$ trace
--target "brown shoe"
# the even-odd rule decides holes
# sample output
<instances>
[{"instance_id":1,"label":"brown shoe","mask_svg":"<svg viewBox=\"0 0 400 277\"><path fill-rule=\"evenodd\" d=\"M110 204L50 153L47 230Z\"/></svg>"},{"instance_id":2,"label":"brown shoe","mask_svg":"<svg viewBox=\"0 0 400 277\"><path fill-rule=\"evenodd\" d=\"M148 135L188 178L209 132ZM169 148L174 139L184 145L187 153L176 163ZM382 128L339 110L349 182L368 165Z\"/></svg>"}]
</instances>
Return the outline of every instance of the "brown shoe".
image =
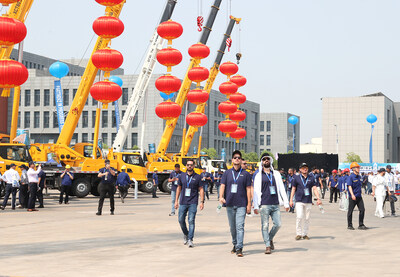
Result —
<instances>
[{"instance_id":1,"label":"brown shoe","mask_svg":"<svg viewBox=\"0 0 400 277\"><path fill-rule=\"evenodd\" d=\"M306 235L302 237L304 238L302 239L309 240L311 239Z\"/></svg>"},{"instance_id":2,"label":"brown shoe","mask_svg":"<svg viewBox=\"0 0 400 277\"><path fill-rule=\"evenodd\" d=\"M300 240L302 237L299 235L298 234L295 238L295 240Z\"/></svg>"},{"instance_id":3,"label":"brown shoe","mask_svg":"<svg viewBox=\"0 0 400 277\"><path fill-rule=\"evenodd\" d=\"M271 254L271 247L266 247L265 254Z\"/></svg>"},{"instance_id":4,"label":"brown shoe","mask_svg":"<svg viewBox=\"0 0 400 277\"><path fill-rule=\"evenodd\" d=\"M242 249L238 249L236 252L237 257L243 257L243 254Z\"/></svg>"},{"instance_id":5,"label":"brown shoe","mask_svg":"<svg viewBox=\"0 0 400 277\"><path fill-rule=\"evenodd\" d=\"M231 254L232 254L236 253L236 249L234 245L232 251L231 249Z\"/></svg>"},{"instance_id":6,"label":"brown shoe","mask_svg":"<svg viewBox=\"0 0 400 277\"><path fill-rule=\"evenodd\" d=\"M27 209L28 212L32 212L34 210L30 209Z\"/></svg>"},{"instance_id":7,"label":"brown shoe","mask_svg":"<svg viewBox=\"0 0 400 277\"><path fill-rule=\"evenodd\" d=\"M273 241L271 239L270 243L270 247L272 251L273 250L275 249Z\"/></svg>"}]
</instances>

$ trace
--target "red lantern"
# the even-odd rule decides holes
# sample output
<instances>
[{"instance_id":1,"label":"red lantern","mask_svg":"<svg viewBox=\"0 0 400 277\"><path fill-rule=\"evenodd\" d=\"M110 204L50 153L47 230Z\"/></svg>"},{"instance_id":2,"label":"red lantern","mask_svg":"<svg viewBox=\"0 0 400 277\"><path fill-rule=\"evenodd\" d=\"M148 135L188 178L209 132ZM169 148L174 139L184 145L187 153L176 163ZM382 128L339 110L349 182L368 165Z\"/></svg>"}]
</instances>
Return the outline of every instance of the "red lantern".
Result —
<instances>
[{"instance_id":1,"label":"red lantern","mask_svg":"<svg viewBox=\"0 0 400 277\"><path fill-rule=\"evenodd\" d=\"M187 100L191 103L197 105L207 102L209 98L209 95L207 91L199 89L195 89L190 91L189 91L187 95Z\"/></svg>"},{"instance_id":2,"label":"red lantern","mask_svg":"<svg viewBox=\"0 0 400 277\"><path fill-rule=\"evenodd\" d=\"M101 37L105 39L111 39L117 37L122 34L124 30L124 26L123 22L119 19L111 16L104 16L97 18L93 23L93 29L96 34Z\"/></svg>"},{"instance_id":3,"label":"red lantern","mask_svg":"<svg viewBox=\"0 0 400 277\"><path fill-rule=\"evenodd\" d=\"M176 49L168 47L168 48L163 49L158 52L156 58L157 56L157 61L161 64L165 66L167 66L167 72L171 72L171 67L179 64L182 60L182 55L180 51Z\"/></svg>"},{"instance_id":4,"label":"red lantern","mask_svg":"<svg viewBox=\"0 0 400 277\"><path fill-rule=\"evenodd\" d=\"M163 38L168 40L168 45L172 44L172 40L177 38L181 36L183 32L183 28L181 24L177 22L171 20L161 23L157 28L157 33Z\"/></svg>"},{"instance_id":5,"label":"red lantern","mask_svg":"<svg viewBox=\"0 0 400 277\"><path fill-rule=\"evenodd\" d=\"M247 82L246 78L240 75L235 75L230 78L230 81L234 83L239 87L240 87L244 86Z\"/></svg>"},{"instance_id":6,"label":"red lantern","mask_svg":"<svg viewBox=\"0 0 400 277\"><path fill-rule=\"evenodd\" d=\"M20 86L24 83L25 83L28 78L28 71L24 65L16 61L8 59L4 59L6 60L0 60L0 88L11 88L15 87Z\"/></svg>"},{"instance_id":7,"label":"red lantern","mask_svg":"<svg viewBox=\"0 0 400 277\"><path fill-rule=\"evenodd\" d=\"M197 128L201 127L207 124L208 120L206 115L202 113L196 112L192 112L187 115L186 120L187 124L190 126Z\"/></svg>"},{"instance_id":8,"label":"red lantern","mask_svg":"<svg viewBox=\"0 0 400 277\"><path fill-rule=\"evenodd\" d=\"M107 80L105 81L101 81L94 84L90 89L90 93L93 98L98 101L104 104L104 108L107 108L108 103L114 102L120 98L122 94L122 90L120 86L113 82Z\"/></svg>"},{"instance_id":9,"label":"red lantern","mask_svg":"<svg viewBox=\"0 0 400 277\"><path fill-rule=\"evenodd\" d=\"M181 108L178 104L174 102L166 101L167 102L163 102L157 105L155 111L158 117L159 117L165 120L170 120L179 117L181 113Z\"/></svg>"},{"instance_id":10,"label":"red lantern","mask_svg":"<svg viewBox=\"0 0 400 277\"><path fill-rule=\"evenodd\" d=\"M104 6L114 6L122 3L125 0L94 0L98 3Z\"/></svg>"},{"instance_id":11,"label":"red lantern","mask_svg":"<svg viewBox=\"0 0 400 277\"><path fill-rule=\"evenodd\" d=\"M234 132L238 128L236 123L232 121L228 120L226 120L219 123L218 127L220 131L227 134L228 137L230 133Z\"/></svg>"},{"instance_id":12,"label":"red lantern","mask_svg":"<svg viewBox=\"0 0 400 277\"><path fill-rule=\"evenodd\" d=\"M229 118L234 121L238 123L237 124L242 121L246 119L246 113L240 110L237 110L237 111L229 115Z\"/></svg>"},{"instance_id":13,"label":"red lantern","mask_svg":"<svg viewBox=\"0 0 400 277\"><path fill-rule=\"evenodd\" d=\"M219 91L223 94L227 95L228 96L237 92L238 88L238 87L235 83L229 81L222 83L219 87Z\"/></svg>"},{"instance_id":14,"label":"red lantern","mask_svg":"<svg viewBox=\"0 0 400 277\"><path fill-rule=\"evenodd\" d=\"M188 52L191 57L195 59L203 59L209 56L210 52L210 51L209 47L203 44L199 43L197 44L195 44L190 47L189 48Z\"/></svg>"},{"instance_id":15,"label":"red lantern","mask_svg":"<svg viewBox=\"0 0 400 277\"><path fill-rule=\"evenodd\" d=\"M209 72L207 68L203 67L194 67L188 71L188 78L192 81L197 83L198 84L203 81L206 80L209 76Z\"/></svg>"},{"instance_id":16,"label":"red lantern","mask_svg":"<svg viewBox=\"0 0 400 277\"><path fill-rule=\"evenodd\" d=\"M21 0L0 0L0 3L4 6L9 6L7 5L15 3Z\"/></svg>"},{"instance_id":17,"label":"red lantern","mask_svg":"<svg viewBox=\"0 0 400 277\"><path fill-rule=\"evenodd\" d=\"M105 48L106 49L101 49L96 51L92 56L92 61L94 66L100 70L106 71L110 71L114 70L118 68L122 65L123 61L123 57L121 53L118 51L113 49Z\"/></svg>"},{"instance_id":18,"label":"red lantern","mask_svg":"<svg viewBox=\"0 0 400 277\"><path fill-rule=\"evenodd\" d=\"M232 93L229 97L229 100L234 103L238 105L243 104L246 100L246 96L243 94L238 92L233 94Z\"/></svg>"},{"instance_id":19,"label":"red lantern","mask_svg":"<svg viewBox=\"0 0 400 277\"><path fill-rule=\"evenodd\" d=\"M181 82L177 77L170 75L166 75L160 77L156 80L155 85L158 90L167 94L170 94L175 92L179 90L181 86Z\"/></svg>"},{"instance_id":20,"label":"red lantern","mask_svg":"<svg viewBox=\"0 0 400 277\"><path fill-rule=\"evenodd\" d=\"M236 131L230 134L231 137L237 140L235 141L238 143L240 139L243 139L246 135L247 133L245 129L241 128L238 127Z\"/></svg>"},{"instance_id":21,"label":"red lantern","mask_svg":"<svg viewBox=\"0 0 400 277\"><path fill-rule=\"evenodd\" d=\"M239 69L237 65L234 63L230 62L226 62L222 64L221 63L219 70L220 68L221 73L228 76L229 77L237 73Z\"/></svg>"},{"instance_id":22,"label":"red lantern","mask_svg":"<svg viewBox=\"0 0 400 277\"><path fill-rule=\"evenodd\" d=\"M218 107L219 111L224 114L227 115L231 114L237 111L237 105L229 101L225 101L225 102L220 103Z\"/></svg>"},{"instance_id":23,"label":"red lantern","mask_svg":"<svg viewBox=\"0 0 400 277\"><path fill-rule=\"evenodd\" d=\"M11 46L20 42L26 37L27 31L26 27L24 23L16 19L8 17L4 16L0 17L0 45L9 46Z\"/></svg>"}]
</instances>

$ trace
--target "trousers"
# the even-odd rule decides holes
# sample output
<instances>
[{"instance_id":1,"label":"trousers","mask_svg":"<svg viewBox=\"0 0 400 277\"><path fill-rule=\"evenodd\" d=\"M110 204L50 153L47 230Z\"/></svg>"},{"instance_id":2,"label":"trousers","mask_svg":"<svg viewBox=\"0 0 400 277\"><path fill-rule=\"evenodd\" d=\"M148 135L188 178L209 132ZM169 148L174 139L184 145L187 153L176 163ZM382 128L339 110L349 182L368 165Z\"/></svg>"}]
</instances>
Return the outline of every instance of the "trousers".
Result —
<instances>
[{"instance_id":1,"label":"trousers","mask_svg":"<svg viewBox=\"0 0 400 277\"><path fill-rule=\"evenodd\" d=\"M383 203L384 205L385 195L375 195L376 203L375 217L376 216L377 216L381 218L384 218Z\"/></svg>"},{"instance_id":2,"label":"trousers","mask_svg":"<svg viewBox=\"0 0 400 277\"><path fill-rule=\"evenodd\" d=\"M19 201L22 208L28 208L29 195L28 188L28 184L22 184L20 185L19 194Z\"/></svg>"},{"instance_id":3,"label":"trousers","mask_svg":"<svg viewBox=\"0 0 400 277\"><path fill-rule=\"evenodd\" d=\"M37 183L29 183L29 194L28 209L35 209L35 204L37 195L37 191L38 185Z\"/></svg>"},{"instance_id":4,"label":"trousers","mask_svg":"<svg viewBox=\"0 0 400 277\"><path fill-rule=\"evenodd\" d=\"M69 185L61 185L60 190L59 203L61 204L63 201L63 195L65 192L65 203L66 205L69 201L69 195L71 190L71 186Z\"/></svg>"},{"instance_id":5,"label":"trousers","mask_svg":"<svg viewBox=\"0 0 400 277\"><path fill-rule=\"evenodd\" d=\"M309 228L310 216L312 204L308 203L296 202L295 208L296 210L296 234L302 236L306 236L308 233Z\"/></svg>"},{"instance_id":6,"label":"trousers","mask_svg":"<svg viewBox=\"0 0 400 277\"><path fill-rule=\"evenodd\" d=\"M114 206L114 184L112 183L103 183L101 182L98 187L98 191L100 195L100 197L98 207L98 212L101 213L102 211L104 200L107 194L109 195L110 201L110 211L113 212L115 207Z\"/></svg>"},{"instance_id":7,"label":"trousers","mask_svg":"<svg viewBox=\"0 0 400 277\"><path fill-rule=\"evenodd\" d=\"M359 211L359 226L360 226L364 225L363 220L364 220L365 210L363 201L362 197L356 197L356 200L353 200L350 196L349 198L349 208L347 216L348 223L348 227L353 226L352 223L352 214L355 207L356 206L358 207Z\"/></svg>"}]
</instances>

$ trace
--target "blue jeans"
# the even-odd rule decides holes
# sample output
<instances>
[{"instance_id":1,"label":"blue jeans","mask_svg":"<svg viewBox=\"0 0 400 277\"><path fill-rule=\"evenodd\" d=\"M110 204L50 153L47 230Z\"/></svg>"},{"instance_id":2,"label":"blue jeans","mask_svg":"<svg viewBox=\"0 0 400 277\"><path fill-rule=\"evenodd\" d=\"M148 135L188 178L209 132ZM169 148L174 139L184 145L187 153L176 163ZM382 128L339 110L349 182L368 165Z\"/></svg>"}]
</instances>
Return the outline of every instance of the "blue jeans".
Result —
<instances>
[{"instance_id":1,"label":"blue jeans","mask_svg":"<svg viewBox=\"0 0 400 277\"><path fill-rule=\"evenodd\" d=\"M246 215L246 207L240 207L235 206L231 207L226 207L228 219L230 227L230 230L232 238L232 242L235 247L236 250L242 249L243 247L244 233L244 226Z\"/></svg>"},{"instance_id":2,"label":"blue jeans","mask_svg":"<svg viewBox=\"0 0 400 277\"><path fill-rule=\"evenodd\" d=\"M190 204L188 205L180 205L179 209L179 213L178 220L182 230L183 234L188 237L189 240L193 240L194 236L195 224L195 218L197 211L197 204ZM187 213L188 215L189 231L187 228L186 221L186 217Z\"/></svg>"},{"instance_id":3,"label":"blue jeans","mask_svg":"<svg viewBox=\"0 0 400 277\"><path fill-rule=\"evenodd\" d=\"M291 206L289 211L294 211L295 203L296 203L295 199L295 195L293 198L293 205L294 203L293 209ZM287 193L288 200L290 201L291 191L292 190L288 190Z\"/></svg>"},{"instance_id":4,"label":"blue jeans","mask_svg":"<svg viewBox=\"0 0 400 277\"><path fill-rule=\"evenodd\" d=\"M270 247L270 241L272 241L274 237L280 228L281 226L281 218L280 209L279 205L262 205L260 208L261 221L262 233L264 241L266 247ZM270 215L273 223L273 226L269 232L269 219Z\"/></svg>"},{"instance_id":5,"label":"blue jeans","mask_svg":"<svg viewBox=\"0 0 400 277\"><path fill-rule=\"evenodd\" d=\"M220 183L215 183L215 185L217 189L217 194L219 200L220 197Z\"/></svg>"},{"instance_id":6,"label":"blue jeans","mask_svg":"<svg viewBox=\"0 0 400 277\"><path fill-rule=\"evenodd\" d=\"M16 188L18 187L12 187L12 185L11 184L7 184L5 188L5 194L2 206L5 207L6 207L10 194L12 195L12 208L15 209L16 201L16 194L18 189Z\"/></svg>"},{"instance_id":7,"label":"blue jeans","mask_svg":"<svg viewBox=\"0 0 400 277\"><path fill-rule=\"evenodd\" d=\"M176 191L171 191L171 200L172 204L171 209L171 214L175 214L175 205Z\"/></svg>"}]
</instances>

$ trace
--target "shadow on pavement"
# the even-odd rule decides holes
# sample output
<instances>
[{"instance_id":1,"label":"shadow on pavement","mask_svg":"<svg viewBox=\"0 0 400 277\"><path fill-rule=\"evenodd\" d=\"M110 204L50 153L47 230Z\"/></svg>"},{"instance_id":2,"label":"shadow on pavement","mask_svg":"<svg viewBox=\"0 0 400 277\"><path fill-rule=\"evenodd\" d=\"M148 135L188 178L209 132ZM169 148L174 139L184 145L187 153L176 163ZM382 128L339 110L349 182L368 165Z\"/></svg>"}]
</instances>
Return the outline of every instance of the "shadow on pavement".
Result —
<instances>
[{"instance_id":1,"label":"shadow on pavement","mask_svg":"<svg viewBox=\"0 0 400 277\"><path fill-rule=\"evenodd\" d=\"M229 243L227 242L208 242L204 243L196 243L196 246L206 246L221 245L225 245Z\"/></svg>"},{"instance_id":2,"label":"shadow on pavement","mask_svg":"<svg viewBox=\"0 0 400 277\"><path fill-rule=\"evenodd\" d=\"M333 236L313 236L309 238L312 240L317 239L330 239L332 240L336 238Z\"/></svg>"}]
</instances>

